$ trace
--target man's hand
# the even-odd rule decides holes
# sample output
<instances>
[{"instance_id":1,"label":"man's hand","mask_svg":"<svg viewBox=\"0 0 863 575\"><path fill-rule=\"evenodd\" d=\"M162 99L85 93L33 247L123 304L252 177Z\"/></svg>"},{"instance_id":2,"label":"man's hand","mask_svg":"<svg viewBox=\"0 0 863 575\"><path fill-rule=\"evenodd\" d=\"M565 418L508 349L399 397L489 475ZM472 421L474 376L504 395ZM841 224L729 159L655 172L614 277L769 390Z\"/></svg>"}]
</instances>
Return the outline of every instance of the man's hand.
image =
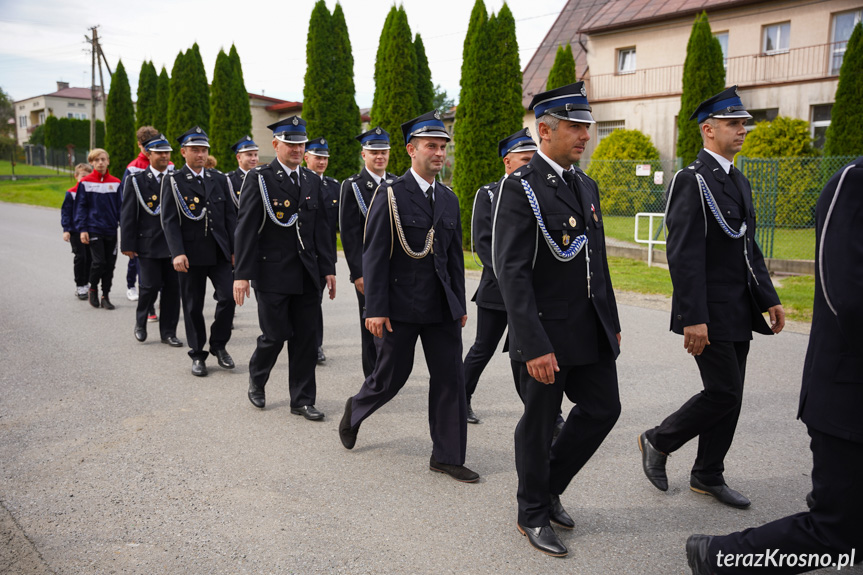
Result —
<instances>
[{"instance_id":1,"label":"man's hand","mask_svg":"<svg viewBox=\"0 0 863 575\"><path fill-rule=\"evenodd\" d=\"M63 234L63 241L68 242L70 242L71 234L70 232L66 231L64 231Z\"/></svg>"},{"instance_id":2,"label":"man's hand","mask_svg":"<svg viewBox=\"0 0 863 575\"><path fill-rule=\"evenodd\" d=\"M362 277L355 279L354 284L355 288L359 293L364 295L364 281Z\"/></svg>"},{"instance_id":3,"label":"man's hand","mask_svg":"<svg viewBox=\"0 0 863 575\"><path fill-rule=\"evenodd\" d=\"M125 255L131 259L134 259L138 255L136 252L132 251L122 251L122 254Z\"/></svg>"},{"instance_id":4,"label":"man's hand","mask_svg":"<svg viewBox=\"0 0 863 575\"><path fill-rule=\"evenodd\" d=\"M694 356L701 355L706 345L710 345L708 334L707 324L698 324L684 327L684 347L688 353Z\"/></svg>"},{"instance_id":5,"label":"man's hand","mask_svg":"<svg viewBox=\"0 0 863 575\"><path fill-rule=\"evenodd\" d=\"M393 331L389 317L373 317L371 318L366 318L365 323L366 328L376 337L381 338L383 337L383 330L385 325L388 332L392 333Z\"/></svg>"},{"instance_id":6,"label":"man's hand","mask_svg":"<svg viewBox=\"0 0 863 575\"><path fill-rule=\"evenodd\" d=\"M538 381L545 384L553 384L555 380L554 373L560 371L556 358L555 353L551 353L532 359L527 362L527 367L529 375Z\"/></svg>"},{"instance_id":7,"label":"man's hand","mask_svg":"<svg viewBox=\"0 0 863 575\"><path fill-rule=\"evenodd\" d=\"M329 299L333 300L336 295L336 279L335 275L327 275L325 277L329 295Z\"/></svg>"},{"instance_id":8,"label":"man's hand","mask_svg":"<svg viewBox=\"0 0 863 575\"><path fill-rule=\"evenodd\" d=\"M785 323L785 314L783 306L781 304L770 307L768 310L770 320L771 328L774 334L780 333L784 327Z\"/></svg>"},{"instance_id":9,"label":"man's hand","mask_svg":"<svg viewBox=\"0 0 863 575\"><path fill-rule=\"evenodd\" d=\"M235 267L235 256L233 253L231 256L231 261L232 267Z\"/></svg>"},{"instance_id":10,"label":"man's hand","mask_svg":"<svg viewBox=\"0 0 863 575\"><path fill-rule=\"evenodd\" d=\"M616 335L617 342L619 347L620 347L621 343L621 334L619 331Z\"/></svg>"},{"instance_id":11,"label":"man's hand","mask_svg":"<svg viewBox=\"0 0 863 575\"><path fill-rule=\"evenodd\" d=\"M233 287L234 299L237 305L242 306L244 302L245 298L250 296L250 282L247 280L234 280Z\"/></svg>"},{"instance_id":12,"label":"man's hand","mask_svg":"<svg viewBox=\"0 0 863 575\"><path fill-rule=\"evenodd\" d=\"M89 245L90 241L89 233L87 232L80 232L80 242L86 245Z\"/></svg>"},{"instance_id":13,"label":"man's hand","mask_svg":"<svg viewBox=\"0 0 863 575\"><path fill-rule=\"evenodd\" d=\"M183 254L173 258L173 266L176 271L184 273L188 272L189 268L189 262L187 257Z\"/></svg>"},{"instance_id":14,"label":"man's hand","mask_svg":"<svg viewBox=\"0 0 863 575\"><path fill-rule=\"evenodd\" d=\"M460 318L461 327L464 328L467 322L468 317L469 316L465 315Z\"/></svg>"}]
</instances>

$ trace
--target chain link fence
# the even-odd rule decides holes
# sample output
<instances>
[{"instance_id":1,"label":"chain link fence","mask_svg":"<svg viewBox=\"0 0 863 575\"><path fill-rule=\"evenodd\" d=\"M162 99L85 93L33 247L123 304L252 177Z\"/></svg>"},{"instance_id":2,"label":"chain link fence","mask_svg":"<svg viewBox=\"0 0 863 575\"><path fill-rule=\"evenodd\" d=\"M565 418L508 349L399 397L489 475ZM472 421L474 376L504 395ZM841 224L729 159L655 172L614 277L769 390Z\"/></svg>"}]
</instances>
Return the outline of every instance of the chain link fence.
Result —
<instances>
[{"instance_id":1,"label":"chain link fence","mask_svg":"<svg viewBox=\"0 0 863 575\"><path fill-rule=\"evenodd\" d=\"M750 182L757 221L757 240L766 258L789 260L814 260L815 240L815 205L823 187L834 173L855 158L850 156L796 158L737 158L736 165ZM599 184L606 237L634 243L635 215L641 212L664 213L666 191L676 171L682 167L678 160L591 160L584 171ZM653 238L646 238L646 220L640 227L641 240L662 239L662 227L657 221ZM660 244L656 249L665 249Z\"/></svg>"}]
</instances>

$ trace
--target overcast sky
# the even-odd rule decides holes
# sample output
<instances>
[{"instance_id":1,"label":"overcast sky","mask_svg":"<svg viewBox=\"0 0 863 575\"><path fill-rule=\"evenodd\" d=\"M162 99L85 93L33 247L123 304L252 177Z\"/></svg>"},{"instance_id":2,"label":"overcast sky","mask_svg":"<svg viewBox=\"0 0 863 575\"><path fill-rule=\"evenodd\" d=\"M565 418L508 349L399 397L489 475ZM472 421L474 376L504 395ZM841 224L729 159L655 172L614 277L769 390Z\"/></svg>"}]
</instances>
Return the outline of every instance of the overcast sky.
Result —
<instances>
[{"instance_id":1,"label":"overcast sky","mask_svg":"<svg viewBox=\"0 0 863 575\"><path fill-rule=\"evenodd\" d=\"M27 2L0 0L0 86L16 100L53 92L59 79L75 87L90 86L90 57L84 37L95 24L106 56L113 69L120 58L126 67L134 97L141 62L152 59L158 72L164 64L170 74L176 54L198 42L210 82L219 48L228 49L235 44L242 60L246 88L251 92L289 100L302 101L306 37L313 0L168 1L42 0ZM473 0L403 0L412 31L422 35L434 81L453 98L457 100L463 43ZM392 0L343 0L343 5L353 50L357 102L360 107L370 107L374 90L374 60L381 29ZM509 0L508 4L515 17L522 70L564 6L567 0ZM504 0L485 0L487 11L498 13ZM335 7L336 0L325 0L330 11Z\"/></svg>"}]
</instances>

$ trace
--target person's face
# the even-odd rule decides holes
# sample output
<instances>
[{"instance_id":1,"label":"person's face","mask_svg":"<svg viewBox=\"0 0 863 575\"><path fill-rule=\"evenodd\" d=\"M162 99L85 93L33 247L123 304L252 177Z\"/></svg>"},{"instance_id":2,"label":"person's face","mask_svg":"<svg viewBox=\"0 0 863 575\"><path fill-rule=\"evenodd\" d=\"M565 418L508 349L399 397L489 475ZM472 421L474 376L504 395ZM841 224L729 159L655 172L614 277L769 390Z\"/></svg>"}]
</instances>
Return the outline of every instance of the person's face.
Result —
<instances>
[{"instance_id":1,"label":"person's face","mask_svg":"<svg viewBox=\"0 0 863 575\"><path fill-rule=\"evenodd\" d=\"M368 171L379 175L383 175L388 165L390 150L388 149L363 149L361 153L365 166Z\"/></svg>"},{"instance_id":2,"label":"person's face","mask_svg":"<svg viewBox=\"0 0 863 575\"><path fill-rule=\"evenodd\" d=\"M512 174L511 173L530 162L535 152L533 151L521 151L523 152L518 152L506 154L503 159L505 166L506 175Z\"/></svg>"},{"instance_id":3,"label":"person's face","mask_svg":"<svg viewBox=\"0 0 863 575\"><path fill-rule=\"evenodd\" d=\"M553 131L544 123L540 123L540 138L546 145L543 150L548 156L564 168L568 168L582 157L586 144L590 140L589 124L564 120L560 120L557 130Z\"/></svg>"},{"instance_id":4,"label":"person's face","mask_svg":"<svg viewBox=\"0 0 863 575\"><path fill-rule=\"evenodd\" d=\"M247 151L241 152L236 155L239 167L245 171L249 171L258 165L258 152L256 149L251 151Z\"/></svg>"},{"instance_id":5,"label":"person's face","mask_svg":"<svg viewBox=\"0 0 863 575\"><path fill-rule=\"evenodd\" d=\"M97 171L101 174L105 174L109 165L109 159L106 153L101 153L95 158L90 162L95 171Z\"/></svg>"},{"instance_id":6,"label":"person's face","mask_svg":"<svg viewBox=\"0 0 863 575\"><path fill-rule=\"evenodd\" d=\"M167 168L170 162L170 152L166 151L151 151L146 153L153 168L160 172L164 172Z\"/></svg>"},{"instance_id":7,"label":"person's face","mask_svg":"<svg viewBox=\"0 0 863 575\"><path fill-rule=\"evenodd\" d=\"M705 136L705 147L717 153L730 160L740 151L744 142L746 134L745 126L746 122L746 118L731 118L725 119L717 118L711 123L704 123L702 126Z\"/></svg>"},{"instance_id":8,"label":"person's face","mask_svg":"<svg viewBox=\"0 0 863 575\"><path fill-rule=\"evenodd\" d=\"M305 143L287 143L277 139L273 139L273 144L277 157L279 161L293 170L299 166L303 159L305 147Z\"/></svg>"},{"instance_id":9,"label":"person's face","mask_svg":"<svg viewBox=\"0 0 863 575\"><path fill-rule=\"evenodd\" d=\"M412 158L412 166L417 173L421 176L428 179L432 178L439 173L443 166L446 156L446 150L447 140L444 138L428 137L414 137L407 146L408 155Z\"/></svg>"},{"instance_id":10,"label":"person's face","mask_svg":"<svg viewBox=\"0 0 863 575\"><path fill-rule=\"evenodd\" d=\"M306 153L305 156L305 162L307 167L319 175L323 175L328 166L329 157Z\"/></svg>"},{"instance_id":11,"label":"person's face","mask_svg":"<svg viewBox=\"0 0 863 575\"><path fill-rule=\"evenodd\" d=\"M198 172L205 166L209 153L209 148L204 146L185 146L181 148L181 153L187 165L196 172Z\"/></svg>"},{"instance_id":12,"label":"person's face","mask_svg":"<svg viewBox=\"0 0 863 575\"><path fill-rule=\"evenodd\" d=\"M82 170L84 169L80 169L76 171L76 180L79 182L85 177L91 173L90 171Z\"/></svg>"}]
</instances>

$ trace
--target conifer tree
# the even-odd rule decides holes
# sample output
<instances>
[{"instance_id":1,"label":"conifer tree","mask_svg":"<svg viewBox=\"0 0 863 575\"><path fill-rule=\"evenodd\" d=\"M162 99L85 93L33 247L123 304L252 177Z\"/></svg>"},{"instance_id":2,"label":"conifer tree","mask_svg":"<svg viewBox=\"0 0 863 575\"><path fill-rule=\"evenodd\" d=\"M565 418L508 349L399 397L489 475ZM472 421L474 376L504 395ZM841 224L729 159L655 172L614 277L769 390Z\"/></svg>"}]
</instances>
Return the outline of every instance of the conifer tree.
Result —
<instances>
[{"instance_id":1,"label":"conifer tree","mask_svg":"<svg viewBox=\"0 0 863 575\"><path fill-rule=\"evenodd\" d=\"M405 172L410 166L410 160L406 152L404 139L401 130L401 124L417 116L420 112L416 89L416 54L413 44L413 37L404 8L400 6L398 9L393 8L388 16L381 36L376 64L374 104L371 113L372 125L380 125L390 133L391 143L389 170L398 174Z\"/></svg>"},{"instance_id":2,"label":"conifer tree","mask_svg":"<svg viewBox=\"0 0 863 575\"><path fill-rule=\"evenodd\" d=\"M575 63L570 44L568 43L564 46L559 46L556 53L555 60L549 73L546 90L552 90L576 82L576 74Z\"/></svg>"},{"instance_id":3,"label":"conifer tree","mask_svg":"<svg viewBox=\"0 0 863 575\"><path fill-rule=\"evenodd\" d=\"M435 92L430 68L422 39L419 33L416 33L414 41L414 46L416 54L417 64L417 88L418 102L420 113L424 113L433 109Z\"/></svg>"},{"instance_id":4,"label":"conifer tree","mask_svg":"<svg viewBox=\"0 0 863 575\"><path fill-rule=\"evenodd\" d=\"M178 167L182 165L182 158L176 138L192 126L187 126L187 115L183 109L188 98L188 83L184 80L187 76L184 52L180 51L175 59L171 73L168 92L167 135L174 151L171 154L172 160Z\"/></svg>"},{"instance_id":5,"label":"conifer tree","mask_svg":"<svg viewBox=\"0 0 863 575\"><path fill-rule=\"evenodd\" d=\"M153 63L145 61L142 65L139 75L139 80L137 92L137 100L136 127L140 127L146 125L154 125L156 116L157 102L157 91L158 77Z\"/></svg>"},{"instance_id":6,"label":"conifer tree","mask_svg":"<svg viewBox=\"0 0 863 575\"><path fill-rule=\"evenodd\" d=\"M342 6L337 3L332 13L331 24L332 35L330 41L330 50L333 55L333 66L334 78L331 96L333 108L328 112L332 122L328 133L323 135L329 140L330 154L329 175L341 181L358 171L360 144L354 139L361 129L360 108L356 105L352 49Z\"/></svg>"},{"instance_id":7,"label":"conifer tree","mask_svg":"<svg viewBox=\"0 0 863 575\"><path fill-rule=\"evenodd\" d=\"M209 85L207 79L205 70L199 48L196 42L187 53L187 63L190 71L193 100L192 99L194 115L193 123L186 128L198 124L205 132L209 132Z\"/></svg>"},{"instance_id":8,"label":"conifer tree","mask_svg":"<svg viewBox=\"0 0 863 575\"><path fill-rule=\"evenodd\" d=\"M233 130L230 141L231 145L244 136L251 134L252 126L252 122L249 95L245 85L241 61L236 47L232 45L228 55L233 68L233 74L234 84L232 90L232 102ZM236 160L235 155L231 157Z\"/></svg>"},{"instance_id":9,"label":"conifer tree","mask_svg":"<svg viewBox=\"0 0 863 575\"><path fill-rule=\"evenodd\" d=\"M125 69L121 61L119 61L112 77L106 105L106 127L105 146L110 158L114 173L121 174L125 168L137 155L134 109L131 96L131 91Z\"/></svg>"},{"instance_id":10,"label":"conifer tree","mask_svg":"<svg viewBox=\"0 0 863 575\"><path fill-rule=\"evenodd\" d=\"M234 119L233 110L235 103L233 99L234 79L234 68L229 56L221 49L216 60L211 91L210 109L211 127L209 135L211 149L210 153L217 159L219 169L224 172L236 169L237 164L235 155L230 147L239 137L232 139L235 131L232 124Z\"/></svg>"},{"instance_id":11,"label":"conifer tree","mask_svg":"<svg viewBox=\"0 0 863 575\"><path fill-rule=\"evenodd\" d=\"M162 132L167 132L168 126L167 117L168 119L168 110L170 95L170 80L166 68L163 66L158 77L156 95L156 104L153 116L153 126Z\"/></svg>"},{"instance_id":12,"label":"conifer tree","mask_svg":"<svg viewBox=\"0 0 863 575\"><path fill-rule=\"evenodd\" d=\"M703 11L695 20L688 43L683 72L681 106L677 121L678 135L676 151L684 166L694 161L703 144L697 122L689 118L701 102L723 90L725 86L725 71L721 46L718 40L712 35L707 15Z\"/></svg>"},{"instance_id":13,"label":"conifer tree","mask_svg":"<svg viewBox=\"0 0 863 575\"><path fill-rule=\"evenodd\" d=\"M849 38L840 71L839 80L831 113L831 122L826 131L824 153L829 156L858 156L863 154L863 131L860 126L863 121L863 24L858 23Z\"/></svg>"},{"instance_id":14,"label":"conifer tree","mask_svg":"<svg viewBox=\"0 0 863 575\"><path fill-rule=\"evenodd\" d=\"M329 133L328 114L331 110L330 92L333 88L334 75L333 67L334 63L329 44L332 33L331 22L331 15L324 0L317 0L310 16L306 50L306 71L304 79L303 102L303 118L307 123L306 128L311 137L333 137Z\"/></svg>"},{"instance_id":15,"label":"conifer tree","mask_svg":"<svg viewBox=\"0 0 863 575\"><path fill-rule=\"evenodd\" d=\"M199 126L209 134L209 89L203 64L197 44L195 44L184 53L178 54L171 76L171 91L169 103L168 128L173 147L172 158L175 164L179 166L183 163L179 148L174 140L189 129L195 126Z\"/></svg>"}]
</instances>

